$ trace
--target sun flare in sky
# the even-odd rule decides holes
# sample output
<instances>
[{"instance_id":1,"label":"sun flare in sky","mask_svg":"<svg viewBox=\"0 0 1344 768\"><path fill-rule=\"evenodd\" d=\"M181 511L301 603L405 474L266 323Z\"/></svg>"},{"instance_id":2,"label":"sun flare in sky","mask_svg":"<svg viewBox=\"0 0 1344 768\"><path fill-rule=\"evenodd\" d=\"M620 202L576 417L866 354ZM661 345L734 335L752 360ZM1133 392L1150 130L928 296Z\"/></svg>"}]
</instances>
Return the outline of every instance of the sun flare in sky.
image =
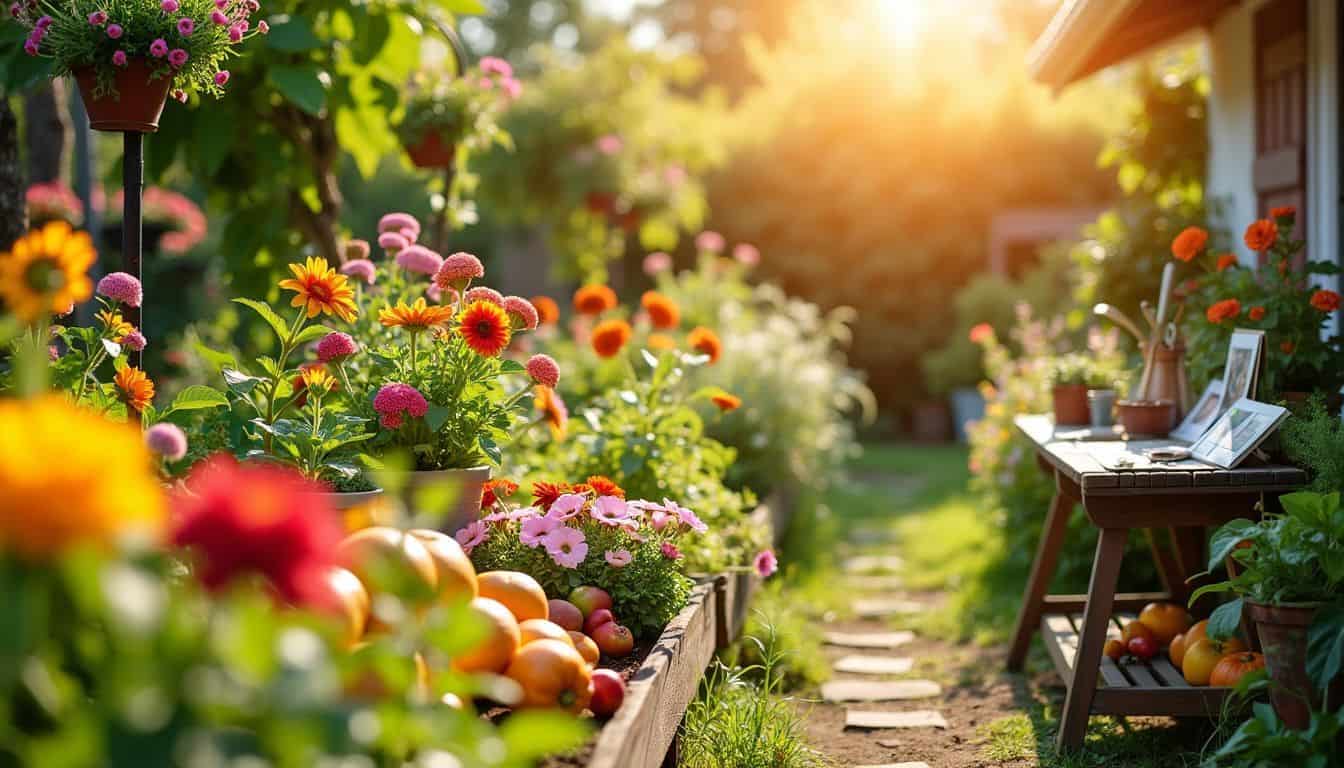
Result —
<instances>
[{"instance_id":1,"label":"sun flare in sky","mask_svg":"<svg viewBox=\"0 0 1344 768\"><path fill-rule=\"evenodd\" d=\"M928 7L933 0L870 0L874 17L883 33L894 43L902 47L913 47L919 40L928 20Z\"/></svg>"}]
</instances>

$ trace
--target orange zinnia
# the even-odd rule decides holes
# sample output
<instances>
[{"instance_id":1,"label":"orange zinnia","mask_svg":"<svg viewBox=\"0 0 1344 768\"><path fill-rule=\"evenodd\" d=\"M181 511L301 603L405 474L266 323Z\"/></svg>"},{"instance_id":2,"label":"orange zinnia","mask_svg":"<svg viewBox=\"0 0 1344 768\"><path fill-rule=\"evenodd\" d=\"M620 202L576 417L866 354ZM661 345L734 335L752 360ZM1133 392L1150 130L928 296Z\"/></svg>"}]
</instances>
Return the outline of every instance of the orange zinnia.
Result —
<instances>
[{"instance_id":1,"label":"orange zinnia","mask_svg":"<svg viewBox=\"0 0 1344 768\"><path fill-rule=\"evenodd\" d=\"M114 382L121 398L132 411L141 412L151 405L155 394L155 387L153 383L142 370L132 366L128 366L115 373Z\"/></svg>"},{"instance_id":2,"label":"orange zinnia","mask_svg":"<svg viewBox=\"0 0 1344 768\"><path fill-rule=\"evenodd\" d=\"M617 306L618 302L615 292L609 286L597 284L582 287L574 294L574 307L577 312L586 315L598 315Z\"/></svg>"},{"instance_id":3,"label":"orange zinnia","mask_svg":"<svg viewBox=\"0 0 1344 768\"><path fill-rule=\"evenodd\" d=\"M601 358L610 358L618 354L629 341L632 335L632 329L626 321L617 319L600 322L593 330L591 336L591 342L594 350Z\"/></svg>"},{"instance_id":4,"label":"orange zinnia","mask_svg":"<svg viewBox=\"0 0 1344 768\"><path fill-rule=\"evenodd\" d=\"M677 346L676 340L670 336L660 333L651 333L646 340L646 345L650 350L663 351L675 350Z\"/></svg>"},{"instance_id":5,"label":"orange zinnia","mask_svg":"<svg viewBox=\"0 0 1344 768\"><path fill-rule=\"evenodd\" d=\"M1267 251L1276 243L1278 235L1278 227L1272 219L1262 219L1254 222L1245 230L1244 239L1247 246L1252 250L1259 252Z\"/></svg>"},{"instance_id":6,"label":"orange zinnia","mask_svg":"<svg viewBox=\"0 0 1344 768\"><path fill-rule=\"evenodd\" d=\"M1310 303L1313 308L1323 312L1332 312L1339 309L1341 304L1341 296L1337 292L1330 290L1322 289L1314 292L1310 299Z\"/></svg>"},{"instance_id":7,"label":"orange zinnia","mask_svg":"<svg viewBox=\"0 0 1344 768\"><path fill-rule=\"evenodd\" d=\"M1248 312L1248 316L1251 321L1261 321L1266 315L1266 308L1262 306L1254 306Z\"/></svg>"},{"instance_id":8,"label":"orange zinnia","mask_svg":"<svg viewBox=\"0 0 1344 768\"><path fill-rule=\"evenodd\" d=\"M1240 315L1241 309L1240 302L1234 298L1230 298L1216 302L1207 309L1206 316L1209 322L1217 324L1235 318Z\"/></svg>"},{"instance_id":9,"label":"orange zinnia","mask_svg":"<svg viewBox=\"0 0 1344 768\"><path fill-rule=\"evenodd\" d=\"M462 312L457 329L469 347L478 354L485 357L496 357L510 344L512 333L511 325L504 308L486 301L475 301Z\"/></svg>"},{"instance_id":10,"label":"orange zinnia","mask_svg":"<svg viewBox=\"0 0 1344 768\"><path fill-rule=\"evenodd\" d=\"M417 332L446 323L452 318L453 310L450 306L429 305L422 296L409 306L403 300L394 307L389 306L379 311L379 322L386 327L403 327L413 332Z\"/></svg>"},{"instance_id":11,"label":"orange zinnia","mask_svg":"<svg viewBox=\"0 0 1344 768\"><path fill-rule=\"evenodd\" d=\"M710 363L716 363L722 353L722 345L718 336L711 330L699 325L688 334L687 342L690 347L708 356Z\"/></svg>"},{"instance_id":12,"label":"orange zinnia","mask_svg":"<svg viewBox=\"0 0 1344 768\"><path fill-rule=\"evenodd\" d=\"M564 440L567 431L568 413L566 405L557 393L549 387L538 385L536 389L536 396L535 403L537 408L542 411L545 421L549 425L556 440Z\"/></svg>"},{"instance_id":13,"label":"orange zinnia","mask_svg":"<svg viewBox=\"0 0 1344 768\"><path fill-rule=\"evenodd\" d=\"M1219 256L1217 262L1216 269L1219 273L1231 267L1236 265L1238 261L1236 256L1231 253L1226 253Z\"/></svg>"},{"instance_id":14,"label":"orange zinnia","mask_svg":"<svg viewBox=\"0 0 1344 768\"><path fill-rule=\"evenodd\" d=\"M740 398L727 392L719 391L710 396L711 402L724 412L730 412L735 410L741 406L742 402Z\"/></svg>"},{"instance_id":15,"label":"orange zinnia","mask_svg":"<svg viewBox=\"0 0 1344 768\"><path fill-rule=\"evenodd\" d=\"M280 281L279 288L297 292L290 305L297 307L306 307L307 318L313 318L320 314L334 314L347 322L352 322L357 314L353 290L349 285L346 276L329 267L326 259L309 257L303 265L292 263L288 265L295 278Z\"/></svg>"},{"instance_id":16,"label":"orange zinnia","mask_svg":"<svg viewBox=\"0 0 1344 768\"><path fill-rule=\"evenodd\" d=\"M1186 227L1171 243L1171 250L1175 258L1184 262L1192 261L1206 247L1209 237L1208 231L1196 226Z\"/></svg>"},{"instance_id":17,"label":"orange zinnia","mask_svg":"<svg viewBox=\"0 0 1344 768\"><path fill-rule=\"evenodd\" d=\"M644 293L641 298L641 305L648 315L653 326L660 329L669 329L676 328L680 322L680 309L676 302L662 293L650 290Z\"/></svg>"},{"instance_id":18,"label":"orange zinnia","mask_svg":"<svg viewBox=\"0 0 1344 768\"><path fill-rule=\"evenodd\" d=\"M608 477L600 475L595 475L587 478L585 485L599 496L614 496L624 499L626 496L626 491Z\"/></svg>"},{"instance_id":19,"label":"orange zinnia","mask_svg":"<svg viewBox=\"0 0 1344 768\"><path fill-rule=\"evenodd\" d=\"M1270 218L1277 220L1280 219L1290 219L1295 217L1297 209L1293 206L1281 206L1270 209Z\"/></svg>"},{"instance_id":20,"label":"orange zinnia","mask_svg":"<svg viewBox=\"0 0 1344 768\"><path fill-rule=\"evenodd\" d=\"M553 299L547 296L538 295L531 298L531 302L538 312L540 324L545 325L551 325L557 323L560 318L560 313L558 305Z\"/></svg>"}]
</instances>

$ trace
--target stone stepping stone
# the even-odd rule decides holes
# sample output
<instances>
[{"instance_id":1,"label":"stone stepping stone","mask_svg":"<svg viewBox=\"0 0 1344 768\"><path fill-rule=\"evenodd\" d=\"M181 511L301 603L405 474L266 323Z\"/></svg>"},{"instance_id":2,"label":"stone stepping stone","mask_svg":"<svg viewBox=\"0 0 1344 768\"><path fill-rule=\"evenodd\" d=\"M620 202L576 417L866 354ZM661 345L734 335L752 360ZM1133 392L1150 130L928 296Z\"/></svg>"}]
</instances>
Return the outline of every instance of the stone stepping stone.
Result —
<instances>
[{"instance_id":1,"label":"stone stepping stone","mask_svg":"<svg viewBox=\"0 0 1344 768\"><path fill-rule=\"evenodd\" d=\"M876 599L862 599L854 601L853 606L854 613L861 618L883 618L898 615L908 615L922 613L927 609L924 604L911 600L887 598L880 598Z\"/></svg>"},{"instance_id":2,"label":"stone stepping stone","mask_svg":"<svg viewBox=\"0 0 1344 768\"><path fill-rule=\"evenodd\" d=\"M823 639L826 644L843 647L867 649L892 649L914 641L914 632L904 631L892 632L857 633L843 632L825 632Z\"/></svg>"},{"instance_id":3,"label":"stone stepping stone","mask_svg":"<svg viewBox=\"0 0 1344 768\"><path fill-rule=\"evenodd\" d=\"M899 556L889 555L859 555L849 558L844 564L844 569L847 573L856 574L868 574L886 571L896 571L901 569L905 563Z\"/></svg>"},{"instance_id":4,"label":"stone stepping stone","mask_svg":"<svg viewBox=\"0 0 1344 768\"><path fill-rule=\"evenodd\" d=\"M851 576L845 580L845 585L856 590L883 592L898 591L905 587L905 580L898 576Z\"/></svg>"},{"instance_id":5,"label":"stone stepping stone","mask_svg":"<svg viewBox=\"0 0 1344 768\"><path fill-rule=\"evenodd\" d=\"M845 728L869 729L948 728L948 723L939 711L925 710L902 712L846 711Z\"/></svg>"},{"instance_id":6,"label":"stone stepping stone","mask_svg":"<svg viewBox=\"0 0 1344 768\"><path fill-rule=\"evenodd\" d=\"M909 673L913 667L913 659L880 656L850 655L841 658L834 663L833 668L836 672L852 674L873 675L901 675Z\"/></svg>"},{"instance_id":7,"label":"stone stepping stone","mask_svg":"<svg viewBox=\"0 0 1344 768\"><path fill-rule=\"evenodd\" d=\"M879 765L857 766L855 768L931 768L926 762L903 762L901 763L892 763Z\"/></svg>"},{"instance_id":8,"label":"stone stepping stone","mask_svg":"<svg viewBox=\"0 0 1344 768\"><path fill-rule=\"evenodd\" d=\"M866 702L911 700L938 697L942 694L942 687L933 681L925 680L916 680L889 682L840 680L823 683L821 687L822 699L827 702L862 701Z\"/></svg>"}]
</instances>

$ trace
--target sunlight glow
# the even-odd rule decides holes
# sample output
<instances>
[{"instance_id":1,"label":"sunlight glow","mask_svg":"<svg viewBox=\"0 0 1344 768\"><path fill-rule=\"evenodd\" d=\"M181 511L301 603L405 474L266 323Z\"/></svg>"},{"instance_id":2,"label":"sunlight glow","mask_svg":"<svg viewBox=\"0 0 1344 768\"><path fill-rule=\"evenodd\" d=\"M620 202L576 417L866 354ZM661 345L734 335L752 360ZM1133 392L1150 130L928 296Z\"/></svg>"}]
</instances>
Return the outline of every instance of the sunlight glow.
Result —
<instances>
[{"instance_id":1,"label":"sunlight glow","mask_svg":"<svg viewBox=\"0 0 1344 768\"><path fill-rule=\"evenodd\" d=\"M919 40L928 20L928 6L931 0L872 0L874 14L883 31L892 42L902 47L914 47Z\"/></svg>"}]
</instances>

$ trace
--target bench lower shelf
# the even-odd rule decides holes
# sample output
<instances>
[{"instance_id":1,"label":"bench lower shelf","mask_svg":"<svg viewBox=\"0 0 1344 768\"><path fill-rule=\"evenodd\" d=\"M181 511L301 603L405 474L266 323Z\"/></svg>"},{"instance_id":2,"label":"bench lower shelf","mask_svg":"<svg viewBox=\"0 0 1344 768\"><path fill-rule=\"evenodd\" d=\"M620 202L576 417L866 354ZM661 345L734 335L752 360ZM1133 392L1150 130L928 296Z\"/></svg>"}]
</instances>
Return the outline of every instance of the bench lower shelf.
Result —
<instances>
[{"instance_id":1,"label":"bench lower shelf","mask_svg":"<svg viewBox=\"0 0 1344 768\"><path fill-rule=\"evenodd\" d=\"M1194 716L1218 717L1233 688L1191 686L1163 653L1146 662L1128 661L1120 663L1102 655L1098 685L1091 706L1091 713L1109 715ZM1057 670L1068 686L1072 686L1083 621L1082 614L1045 614L1041 620L1041 637ZM1133 616L1113 616L1108 629L1108 637L1119 638L1124 623Z\"/></svg>"}]
</instances>

